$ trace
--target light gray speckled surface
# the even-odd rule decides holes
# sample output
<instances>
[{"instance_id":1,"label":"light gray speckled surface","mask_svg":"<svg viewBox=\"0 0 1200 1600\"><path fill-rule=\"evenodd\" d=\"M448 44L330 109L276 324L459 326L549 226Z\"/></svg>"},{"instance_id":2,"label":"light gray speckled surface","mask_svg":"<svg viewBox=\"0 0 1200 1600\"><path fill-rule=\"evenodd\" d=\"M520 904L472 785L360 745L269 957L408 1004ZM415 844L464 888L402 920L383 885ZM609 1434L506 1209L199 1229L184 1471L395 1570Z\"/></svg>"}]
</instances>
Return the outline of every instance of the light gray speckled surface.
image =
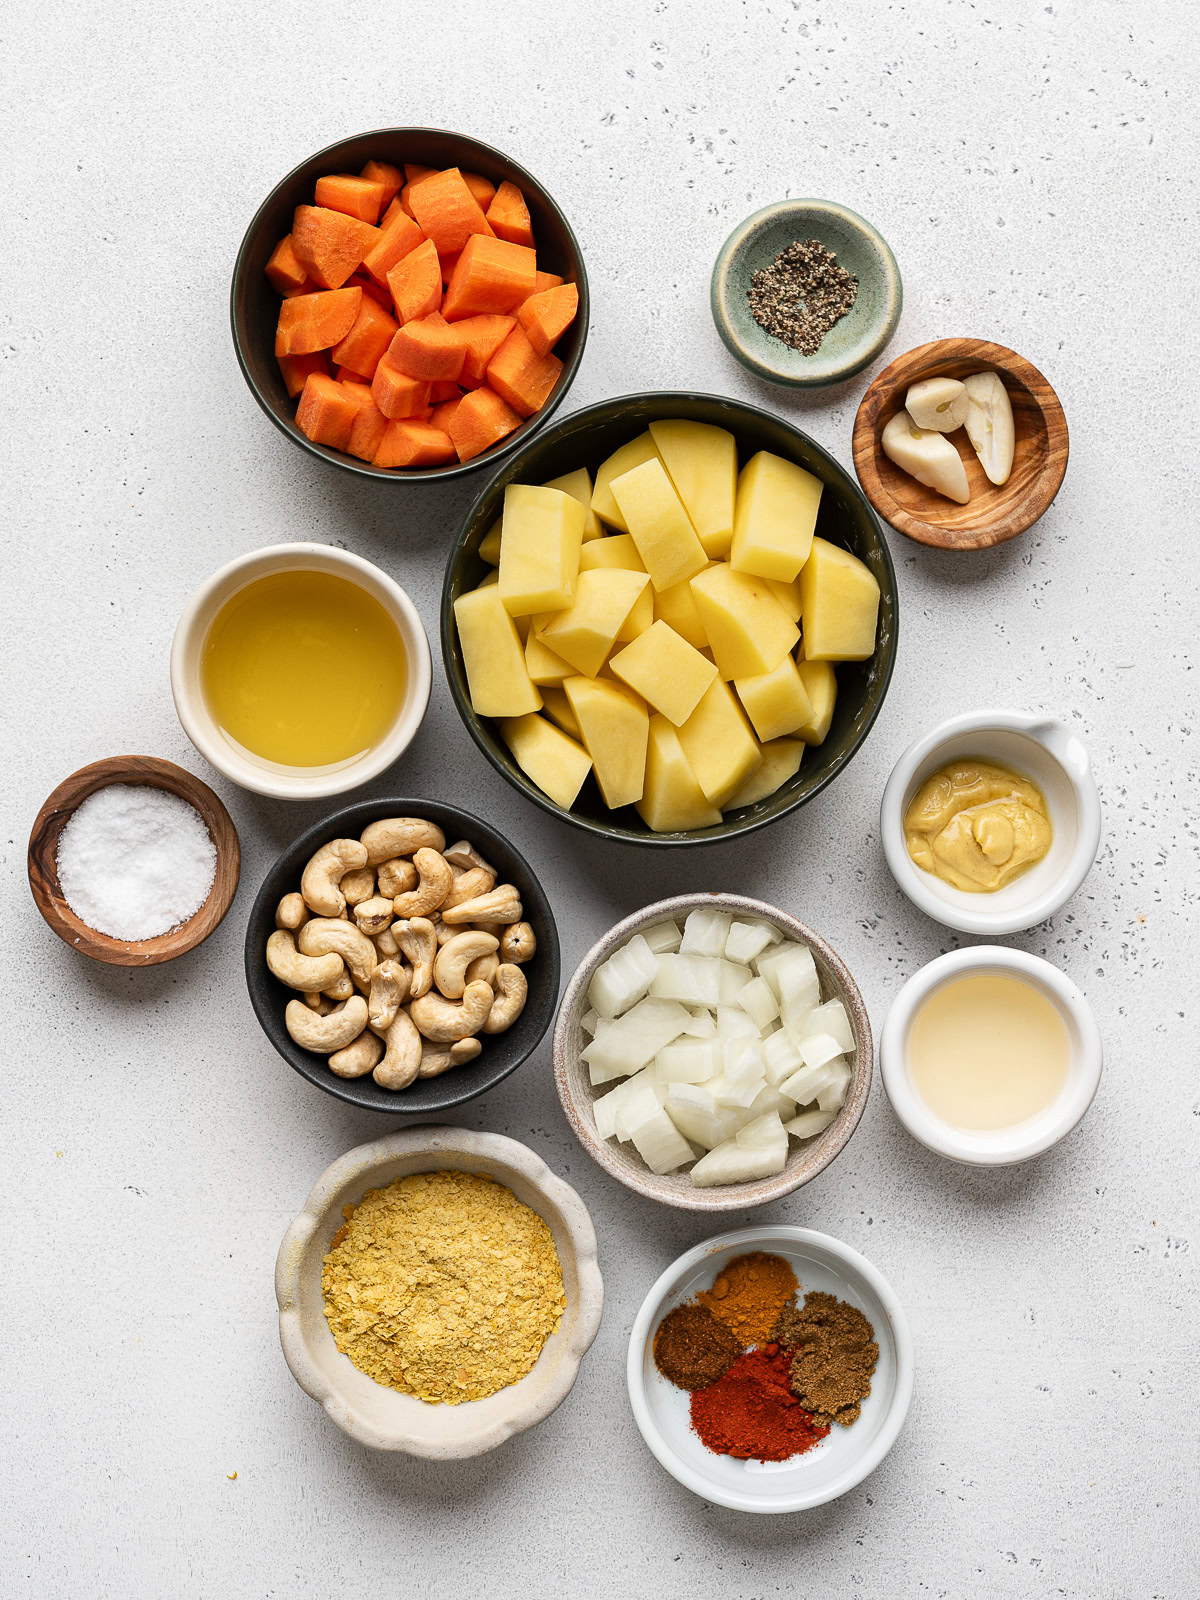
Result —
<instances>
[{"instance_id":1,"label":"light gray speckled surface","mask_svg":"<svg viewBox=\"0 0 1200 1600\"><path fill-rule=\"evenodd\" d=\"M400 5L366 13L310 4L74 6L19 0L6 14L4 387L5 605L4 968L9 1005L37 1018L6 1025L3 1540L0 1591L13 1596L123 1597L635 1594L741 1600L784 1593L1094 1599L1195 1594L1197 1209L1195 518L1196 41L1184 9L1166 0L1033 3L614 0L603 6ZM195 583L229 557L279 538L337 539L399 575L433 625L445 544L472 491L365 487L300 456L258 412L237 373L226 324L227 277L242 228L268 186L312 148L364 127L402 121L463 126L527 162L563 203L587 251L595 327L569 407L629 388L696 385L783 409L845 460L862 379L822 395L779 393L742 376L709 324L707 280L715 251L735 221L785 194L829 194L874 220L897 252L907 293L894 353L941 334L984 334L1027 354L1057 385L1072 428L1072 463L1060 500L1032 535L978 558L946 556L893 539L902 593L901 664L870 744L834 790L750 843L666 859L590 845L518 800L473 750L439 678L425 729L395 784L474 803L544 864L570 964L611 921L652 896L719 885L778 900L828 935L860 979L878 1025L905 975L953 942L895 891L878 850L876 802L892 760L933 719L992 700L1074 717L1091 747L1107 802L1107 843L1085 890L1054 923L1017 941L1062 963L1092 997L1109 1045L1109 1070L1093 1112L1070 1142L1027 1170L983 1174L949 1168L901 1132L877 1088L851 1147L813 1186L765 1214L829 1230L870 1255L907 1304L920 1361L914 1411L889 1461L845 1500L803 1517L763 1522L706 1507L663 1475L635 1436L622 1385L625 1335L647 1285L706 1225L641 1202L599 1174L573 1143L552 1092L548 1043L522 1072L455 1120L524 1138L584 1194L600 1232L607 1318L574 1393L551 1421L487 1459L448 1467L369 1455L334 1431L290 1379L277 1346L271 1276L277 1242L319 1170L391 1122L350 1111L299 1083L257 1032L238 972L249 896L274 851L318 814L219 788L243 835L244 890L219 935L189 960L141 974L85 966L40 924L24 886L24 837L42 797L72 768L121 750L161 754L204 773L173 718L165 665L174 620Z\"/></svg>"}]
</instances>

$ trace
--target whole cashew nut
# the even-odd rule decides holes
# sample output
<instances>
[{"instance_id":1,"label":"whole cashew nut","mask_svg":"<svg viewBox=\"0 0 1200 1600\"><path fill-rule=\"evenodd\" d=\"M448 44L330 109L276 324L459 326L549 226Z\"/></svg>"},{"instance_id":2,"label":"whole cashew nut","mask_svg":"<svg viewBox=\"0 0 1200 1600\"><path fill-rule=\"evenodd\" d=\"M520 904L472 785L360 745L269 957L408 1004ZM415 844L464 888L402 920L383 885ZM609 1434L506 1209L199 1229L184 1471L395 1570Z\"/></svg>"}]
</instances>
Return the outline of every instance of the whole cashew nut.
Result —
<instances>
[{"instance_id":1,"label":"whole cashew nut","mask_svg":"<svg viewBox=\"0 0 1200 1600\"><path fill-rule=\"evenodd\" d=\"M451 999L461 999L467 982L465 975L468 964L497 950L497 940L489 934L467 931L457 935L440 947L434 962L433 973L434 983L444 996Z\"/></svg>"},{"instance_id":2,"label":"whole cashew nut","mask_svg":"<svg viewBox=\"0 0 1200 1600\"><path fill-rule=\"evenodd\" d=\"M494 881L498 875L496 871L475 849L468 840L460 840L442 852L446 860L462 871L479 868L491 873Z\"/></svg>"},{"instance_id":3,"label":"whole cashew nut","mask_svg":"<svg viewBox=\"0 0 1200 1600\"><path fill-rule=\"evenodd\" d=\"M401 953L393 932L388 928L379 934L371 936L380 960L386 960L395 958Z\"/></svg>"},{"instance_id":4,"label":"whole cashew nut","mask_svg":"<svg viewBox=\"0 0 1200 1600\"><path fill-rule=\"evenodd\" d=\"M293 892L284 896L280 901L275 914L276 928L296 931L308 919L309 911L300 892Z\"/></svg>"},{"instance_id":5,"label":"whole cashew nut","mask_svg":"<svg viewBox=\"0 0 1200 1600\"><path fill-rule=\"evenodd\" d=\"M417 1000L429 992L433 981L433 965L437 950L437 942L433 924L423 917L394 923L390 930L404 955L412 966L409 994L410 1000Z\"/></svg>"},{"instance_id":6,"label":"whole cashew nut","mask_svg":"<svg viewBox=\"0 0 1200 1600\"><path fill-rule=\"evenodd\" d=\"M366 867L353 870L345 874L340 883L340 887L348 906L355 907L360 903L371 898L375 892L375 875L373 869Z\"/></svg>"},{"instance_id":7,"label":"whole cashew nut","mask_svg":"<svg viewBox=\"0 0 1200 1600\"><path fill-rule=\"evenodd\" d=\"M335 839L320 848L305 866L301 880L301 893L305 902L314 913L325 917L336 918L345 910L346 900L339 885L346 873L364 867L367 863L367 854L365 846L353 839Z\"/></svg>"},{"instance_id":8,"label":"whole cashew nut","mask_svg":"<svg viewBox=\"0 0 1200 1600\"><path fill-rule=\"evenodd\" d=\"M372 976L368 1001L368 1026L383 1035L388 1032L396 1015L407 996L409 987L409 975L407 970L399 961L387 961L377 966Z\"/></svg>"},{"instance_id":9,"label":"whole cashew nut","mask_svg":"<svg viewBox=\"0 0 1200 1600\"><path fill-rule=\"evenodd\" d=\"M377 962L377 953L370 939L351 923L335 918L313 918L302 927L299 934L299 948L306 955L313 956L336 952L344 961L358 987L364 990L369 987L372 973Z\"/></svg>"},{"instance_id":10,"label":"whole cashew nut","mask_svg":"<svg viewBox=\"0 0 1200 1600\"><path fill-rule=\"evenodd\" d=\"M421 881L417 888L394 898L395 915L400 918L428 917L429 913L441 906L452 886L454 872L438 851L426 848L417 850L413 860Z\"/></svg>"},{"instance_id":11,"label":"whole cashew nut","mask_svg":"<svg viewBox=\"0 0 1200 1600\"><path fill-rule=\"evenodd\" d=\"M407 1011L401 1008L397 1013L386 1035L384 1056L373 1070L374 1081L386 1090L401 1090L408 1087L417 1077L423 1053L422 1039Z\"/></svg>"},{"instance_id":12,"label":"whole cashew nut","mask_svg":"<svg viewBox=\"0 0 1200 1600\"><path fill-rule=\"evenodd\" d=\"M385 1046L382 1040L368 1028L346 1047L330 1055L328 1065L334 1074L343 1078L356 1078L364 1076L372 1071L384 1053Z\"/></svg>"},{"instance_id":13,"label":"whole cashew nut","mask_svg":"<svg viewBox=\"0 0 1200 1600\"><path fill-rule=\"evenodd\" d=\"M320 1016L326 1016L335 1009L335 1002L320 993L305 992L302 997L305 1004Z\"/></svg>"},{"instance_id":14,"label":"whole cashew nut","mask_svg":"<svg viewBox=\"0 0 1200 1600\"><path fill-rule=\"evenodd\" d=\"M434 926L437 943L439 947L458 935L463 930L443 922L439 912L435 912L430 919Z\"/></svg>"},{"instance_id":15,"label":"whole cashew nut","mask_svg":"<svg viewBox=\"0 0 1200 1600\"><path fill-rule=\"evenodd\" d=\"M291 988L310 993L320 993L334 983L346 969L341 954L333 950L298 953L293 932L279 928L269 936L266 948L266 960L269 969L278 980Z\"/></svg>"},{"instance_id":16,"label":"whole cashew nut","mask_svg":"<svg viewBox=\"0 0 1200 1600\"><path fill-rule=\"evenodd\" d=\"M438 994L429 993L411 1002L409 1009L412 1019L422 1035L436 1043L459 1041L478 1033L491 1011L494 997L490 985L480 982L466 985L460 1004L450 1001Z\"/></svg>"},{"instance_id":17,"label":"whole cashew nut","mask_svg":"<svg viewBox=\"0 0 1200 1600\"><path fill-rule=\"evenodd\" d=\"M323 992L324 996L333 1002L340 1002L350 999L355 992L355 986L349 974L344 971L335 982L327 987Z\"/></svg>"},{"instance_id":18,"label":"whole cashew nut","mask_svg":"<svg viewBox=\"0 0 1200 1600\"><path fill-rule=\"evenodd\" d=\"M417 818L389 818L379 820L369 825L360 836L367 853L365 864L376 866L397 856L411 856L420 849L426 848L441 852L445 846L445 835L436 825Z\"/></svg>"},{"instance_id":19,"label":"whole cashew nut","mask_svg":"<svg viewBox=\"0 0 1200 1600\"><path fill-rule=\"evenodd\" d=\"M285 1011L285 1025L290 1036L300 1047L320 1054L329 1055L342 1049L356 1039L366 1025L367 1015L367 1003L360 995L356 995L323 1018L298 1000L290 1001Z\"/></svg>"},{"instance_id":20,"label":"whole cashew nut","mask_svg":"<svg viewBox=\"0 0 1200 1600\"><path fill-rule=\"evenodd\" d=\"M369 936L383 932L389 927L394 918L393 902L390 898L372 897L357 904L354 908L354 920L359 929L365 934Z\"/></svg>"},{"instance_id":21,"label":"whole cashew nut","mask_svg":"<svg viewBox=\"0 0 1200 1600\"><path fill-rule=\"evenodd\" d=\"M495 875L488 869L475 867L456 874L449 892L440 906L443 911L456 905L488 893L495 885Z\"/></svg>"},{"instance_id":22,"label":"whole cashew nut","mask_svg":"<svg viewBox=\"0 0 1200 1600\"><path fill-rule=\"evenodd\" d=\"M514 964L502 963L498 969L496 977L496 995L482 1030L490 1034L502 1033L513 1024L525 1006L528 989L527 981L521 968Z\"/></svg>"},{"instance_id":23,"label":"whole cashew nut","mask_svg":"<svg viewBox=\"0 0 1200 1600\"><path fill-rule=\"evenodd\" d=\"M470 963L466 970L466 982L482 981L494 986L495 976L500 962L496 952L492 951L477 958Z\"/></svg>"},{"instance_id":24,"label":"whole cashew nut","mask_svg":"<svg viewBox=\"0 0 1200 1600\"><path fill-rule=\"evenodd\" d=\"M444 922L457 925L478 922L496 922L508 924L521 920L523 907L516 888L509 883L497 887L488 893L455 905L442 913Z\"/></svg>"},{"instance_id":25,"label":"whole cashew nut","mask_svg":"<svg viewBox=\"0 0 1200 1600\"><path fill-rule=\"evenodd\" d=\"M482 1047L478 1039L473 1037L448 1045L428 1045L424 1046L418 1075L422 1079L434 1077L479 1055Z\"/></svg>"},{"instance_id":26,"label":"whole cashew nut","mask_svg":"<svg viewBox=\"0 0 1200 1600\"><path fill-rule=\"evenodd\" d=\"M531 959L536 952L537 940L531 925L526 920L508 925L500 939L500 955L502 962L522 964Z\"/></svg>"},{"instance_id":27,"label":"whole cashew nut","mask_svg":"<svg viewBox=\"0 0 1200 1600\"><path fill-rule=\"evenodd\" d=\"M397 858L381 864L378 870L378 892L380 896L393 898L414 888L418 881L417 871L410 860Z\"/></svg>"}]
</instances>

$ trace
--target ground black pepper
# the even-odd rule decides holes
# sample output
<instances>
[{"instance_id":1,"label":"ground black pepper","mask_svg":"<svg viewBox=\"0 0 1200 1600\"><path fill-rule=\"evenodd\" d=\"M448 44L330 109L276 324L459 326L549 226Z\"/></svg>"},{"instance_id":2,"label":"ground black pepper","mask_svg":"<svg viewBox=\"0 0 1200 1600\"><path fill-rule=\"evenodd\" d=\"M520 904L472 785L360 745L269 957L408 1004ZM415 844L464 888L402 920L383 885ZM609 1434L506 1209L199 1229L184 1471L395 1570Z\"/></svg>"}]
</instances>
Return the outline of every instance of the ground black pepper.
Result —
<instances>
[{"instance_id":1,"label":"ground black pepper","mask_svg":"<svg viewBox=\"0 0 1200 1600\"><path fill-rule=\"evenodd\" d=\"M855 305L859 281L838 264L835 255L816 239L795 242L780 253L770 267L762 268L753 275L747 297L753 317L766 332L804 355L816 354L827 332Z\"/></svg>"}]
</instances>

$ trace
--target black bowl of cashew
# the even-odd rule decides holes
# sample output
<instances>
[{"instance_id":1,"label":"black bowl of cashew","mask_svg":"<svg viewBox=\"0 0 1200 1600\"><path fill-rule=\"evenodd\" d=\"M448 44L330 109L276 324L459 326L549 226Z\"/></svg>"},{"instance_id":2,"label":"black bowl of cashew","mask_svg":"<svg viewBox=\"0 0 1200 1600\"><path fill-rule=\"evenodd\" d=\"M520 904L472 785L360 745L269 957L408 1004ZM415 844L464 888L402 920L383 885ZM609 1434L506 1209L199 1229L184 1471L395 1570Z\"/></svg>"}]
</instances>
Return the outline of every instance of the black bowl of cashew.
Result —
<instances>
[{"instance_id":1,"label":"black bowl of cashew","mask_svg":"<svg viewBox=\"0 0 1200 1600\"><path fill-rule=\"evenodd\" d=\"M560 983L559 943L549 901L527 861L498 831L466 811L422 798L366 800L343 808L308 830L275 861L256 895L246 933L245 970L251 1003L267 1037L292 1068L315 1086L355 1106L397 1114L429 1115L468 1101L499 1083L525 1061L541 1041L555 1013Z\"/></svg>"}]
</instances>

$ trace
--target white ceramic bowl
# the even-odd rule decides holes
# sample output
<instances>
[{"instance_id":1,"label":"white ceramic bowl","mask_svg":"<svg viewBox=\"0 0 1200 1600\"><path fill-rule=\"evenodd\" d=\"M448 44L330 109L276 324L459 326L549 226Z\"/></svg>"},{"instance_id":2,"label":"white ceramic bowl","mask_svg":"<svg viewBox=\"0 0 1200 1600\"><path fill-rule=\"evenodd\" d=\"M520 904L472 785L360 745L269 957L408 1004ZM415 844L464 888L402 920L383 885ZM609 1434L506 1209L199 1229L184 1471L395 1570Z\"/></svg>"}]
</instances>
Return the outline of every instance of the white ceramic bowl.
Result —
<instances>
[{"instance_id":1,"label":"white ceramic bowl","mask_svg":"<svg viewBox=\"0 0 1200 1600\"><path fill-rule=\"evenodd\" d=\"M556 1087L567 1119L586 1152L609 1174L639 1195L679 1208L707 1212L740 1211L781 1198L811 1180L837 1157L857 1128L867 1102L873 1074L873 1043L868 1014L856 982L835 951L812 929L777 907L748 897L716 893L691 893L656 902L622 920L597 942L579 964L563 996L555 1026L553 1052ZM580 1054L588 1040L580 1024L588 1008L587 991L596 968L633 935L667 919L683 920L692 909L723 910L776 924L787 938L804 942L812 951L821 984L821 1000L841 999L850 1021L856 1045L852 1076L844 1102L833 1122L816 1137L802 1142L791 1138L786 1167L774 1176L746 1183L700 1188L693 1185L686 1169L658 1176L652 1172L632 1145L599 1137L591 1104L614 1083L594 1090Z\"/></svg>"},{"instance_id":2,"label":"white ceramic bowl","mask_svg":"<svg viewBox=\"0 0 1200 1600\"><path fill-rule=\"evenodd\" d=\"M237 559L217 571L192 595L177 625L171 650L171 687L179 720L193 745L212 766L243 788L274 798L304 800L331 796L354 789L386 770L406 749L423 721L430 693L431 669L429 645L422 621L405 591L377 567L348 551L314 542L269 546ZM389 733L374 747L353 760L314 768L289 767L260 758L233 742L212 718L204 699L200 679L201 654L207 633L218 611L231 596L258 579L286 570L323 570L357 584L383 606L399 630L408 663L406 698Z\"/></svg>"},{"instance_id":3,"label":"white ceramic bowl","mask_svg":"<svg viewBox=\"0 0 1200 1600\"><path fill-rule=\"evenodd\" d=\"M1081 990L1054 965L1036 956L1006 947L983 945L957 950L934 959L910 978L893 1001L880 1039L881 1076L894 1111L911 1134L929 1148L964 1164L1007 1165L1030 1159L1056 1144L1077 1125L1091 1104L1100 1083L1103 1061L1102 1039L1093 1012ZM945 1123L916 1092L908 1068L908 1038L917 1011L932 992L950 979L991 973L1011 975L1034 984L1058 1010L1067 1028L1072 1053L1067 1079L1059 1098L1038 1115L1014 1127L991 1130L966 1130Z\"/></svg>"},{"instance_id":4,"label":"white ceramic bowl","mask_svg":"<svg viewBox=\"0 0 1200 1600\"><path fill-rule=\"evenodd\" d=\"M364 1445L443 1461L483 1454L550 1415L573 1387L582 1358L598 1332L604 1304L593 1225L581 1198L526 1146L503 1136L449 1127L423 1126L402 1131L349 1151L323 1173L283 1238L275 1269L282 1351L296 1381L345 1433ZM364 1193L414 1172L453 1170L489 1173L548 1223L562 1267L566 1304L559 1326L546 1343L534 1368L520 1381L483 1400L439 1406L375 1383L338 1351L324 1314L321 1264L347 1204L358 1202Z\"/></svg>"},{"instance_id":5,"label":"white ceramic bowl","mask_svg":"<svg viewBox=\"0 0 1200 1600\"><path fill-rule=\"evenodd\" d=\"M1101 832L1101 806L1086 748L1066 723L1016 711L985 710L949 719L909 747L893 769L882 798L880 818L882 845L892 874L903 891L921 910L952 929L981 936L998 936L1025 930L1049 918L1078 890L1097 857ZM1046 857L1000 891L976 894L962 892L915 865L907 851L902 817L920 785L948 760L972 756L1004 765L1037 783L1047 801L1054 839Z\"/></svg>"},{"instance_id":6,"label":"white ceramic bowl","mask_svg":"<svg viewBox=\"0 0 1200 1600\"><path fill-rule=\"evenodd\" d=\"M789 1225L733 1230L702 1243L682 1255L654 1284L640 1308L631 1333L627 1365L627 1381L634 1417L645 1441L662 1466L683 1485L706 1500L740 1511L771 1514L801 1511L833 1500L858 1484L880 1463L898 1437L912 1399L914 1362L911 1338L902 1308L884 1277L862 1255L826 1234ZM834 1426L828 1436L806 1453L783 1463L746 1462L710 1453L690 1426L690 1396L660 1374L653 1361L653 1337L664 1315L710 1283L731 1258L757 1249L781 1255L793 1265L802 1291L827 1291L859 1308L871 1324L881 1354L859 1419L848 1428Z\"/></svg>"}]
</instances>

